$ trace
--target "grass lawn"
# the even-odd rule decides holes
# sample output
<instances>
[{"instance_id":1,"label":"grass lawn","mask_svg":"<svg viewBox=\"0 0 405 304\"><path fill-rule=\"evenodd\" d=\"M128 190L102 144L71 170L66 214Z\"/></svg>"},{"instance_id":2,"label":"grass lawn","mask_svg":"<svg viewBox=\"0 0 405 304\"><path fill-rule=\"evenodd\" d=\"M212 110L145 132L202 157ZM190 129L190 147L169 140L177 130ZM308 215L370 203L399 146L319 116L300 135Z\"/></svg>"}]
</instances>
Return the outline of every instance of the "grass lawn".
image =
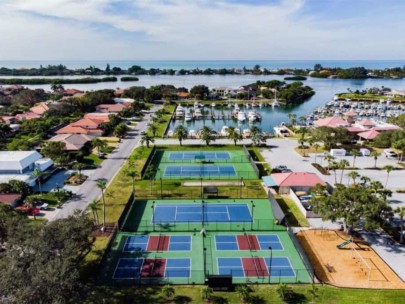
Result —
<instances>
[{"instance_id":1,"label":"grass lawn","mask_svg":"<svg viewBox=\"0 0 405 304\"><path fill-rule=\"evenodd\" d=\"M376 303L393 304L402 303L405 296L405 291L401 290L373 290L336 288L328 286L318 286L318 295L313 302L308 292L312 285L290 285L292 291L289 299L285 301L281 300L276 290L277 285L268 286L262 285L260 286L252 286L253 291L251 295L253 299L249 303L307 303L342 304L372 304ZM84 303L91 304L95 304L107 302L110 303L185 303L202 304L206 303L201 297L201 286L174 286L175 294L169 302L161 293L161 287L148 287L128 288L122 289L106 287L99 287L88 293L87 299ZM211 303L242 303L236 292L215 292Z\"/></svg>"},{"instance_id":2,"label":"grass lawn","mask_svg":"<svg viewBox=\"0 0 405 304\"><path fill-rule=\"evenodd\" d=\"M305 217L292 200L292 199L285 195L276 195L276 199L281 208L285 214L288 221L291 226L296 227L310 227L309 223Z\"/></svg>"},{"instance_id":3,"label":"grass lawn","mask_svg":"<svg viewBox=\"0 0 405 304\"><path fill-rule=\"evenodd\" d=\"M90 165L98 166L99 165L103 162L103 158L102 160L98 155L94 154L90 154L88 155L83 157L83 163Z\"/></svg>"},{"instance_id":4,"label":"grass lawn","mask_svg":"<svg viewBox=\"0 0 405 304\"><path fill-rule=\"evenodd\" d=\"M256 163L261 175L264 176L269 175L271 172L271 168L268 163L267 163L263 157L260 152L260 148L254 147L249 147L248 150L253 159Z\"/></svg>"},{"instance_id":5,"label":"grass lawn","mask_svg":"<svg viewBox=\"0 0 405 304\"><path fill-rule=\"evenodd\" d=\"M165 113L162 117L162 121L161 122L157 124L157 129L155 138L156 137L163 137L164 134L166 130L168 123L169 123L175 108L175 105L173 104L169 104L171 105L165 105L163 109L166 111L166 115ZM150 135L152 135L151 133L150 131Z\"/></svg>"},{"instance_id":6,"label":"grass lawn","mask_svg":"<svg viewBox=\"0 0 405 304\"><path fill-rule=\"evenodd\" d=\"M127 161L115 177L108 187L105 192L106 204L106 221L109 223L115 223L119 218L132 192L132 182L131 178L126 176L126 172L129 167L129 162ZM152 150L152 148L147 148L142 146L134 150L132 154L129 158L134 160L135 168L131 168L136 170L139 174L146 162L147 157ZM100 206L99 214L99 218L102 219L102 211Z\"/></svg>"}]
</instances>

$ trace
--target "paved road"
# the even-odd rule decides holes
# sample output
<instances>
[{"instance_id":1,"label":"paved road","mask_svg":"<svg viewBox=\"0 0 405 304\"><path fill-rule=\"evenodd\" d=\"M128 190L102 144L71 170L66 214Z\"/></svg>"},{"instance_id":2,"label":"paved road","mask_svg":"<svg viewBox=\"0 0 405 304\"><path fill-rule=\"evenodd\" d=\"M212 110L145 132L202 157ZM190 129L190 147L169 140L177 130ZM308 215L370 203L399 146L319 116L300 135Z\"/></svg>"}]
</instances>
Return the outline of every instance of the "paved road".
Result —
<instances>
[{"instance_id":1,"label":"paved road","mask_svg":"<svg viewBox=\"0 0 405 304\"><path fill-rule=\"evenodd\" d=\"M101 194L99 189L96 185L96 181L101 178L104 178L111 181L132 152L140 143L140 133L146 130L147 126L146 125L151 115L162 106L155 106L151 109L150 114L145 115L144 119L137 124L136 128L129 132L128 136L124 139L120 143L113 153L109 154L107 158L101 165L81 186L74 197L66 203L64 205L62 209L56 209L53 216L48 215L49 220L54 220L67 217L73 213L76 209L82 210L86 209L88 204L91 200L99 198Z\"/></svg>"}]
</instances>

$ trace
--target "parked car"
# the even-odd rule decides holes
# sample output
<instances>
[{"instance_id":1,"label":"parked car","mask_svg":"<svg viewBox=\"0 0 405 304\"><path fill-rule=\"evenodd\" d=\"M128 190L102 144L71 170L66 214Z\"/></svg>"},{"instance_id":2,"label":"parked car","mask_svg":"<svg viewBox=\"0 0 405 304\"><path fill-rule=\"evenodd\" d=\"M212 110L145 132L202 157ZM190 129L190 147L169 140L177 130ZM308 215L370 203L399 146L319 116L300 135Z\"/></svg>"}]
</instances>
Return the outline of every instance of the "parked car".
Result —
<instances>
[{"instance_id":1,"label":"parked car","mask_svg":"<svg viewBox=\"0 0 405 304\"><path fill-rule=\"evenodd\" d=\"M37 215L40 211L38 208L34 208L27 206L18 206L20 207L16 207L15 209L20 210L27 213L27 214L31 216L33 215Z\"/></svg>"},{"instance_id":2,"label":"parked car","mask_svg":"<svg viewBox=\"0 0 405 304\"><path fill-rule=\"evenodd\" d=\"M45 203L43 203L38 206L37 204L37 208L39 208L39 210L48 210L49 208L49 204Z\"/></svg>"},{"instance_id":3,"label":"parked car","mask_svg":"<svg viewBox=\"0 0 405 304\"><path fill-rule=\"evenodd\" d=\"M386 149L385 148L384 153L387 158L397 158L398 156L399 155L390 149Z\"/></svg>"}]
</instances>

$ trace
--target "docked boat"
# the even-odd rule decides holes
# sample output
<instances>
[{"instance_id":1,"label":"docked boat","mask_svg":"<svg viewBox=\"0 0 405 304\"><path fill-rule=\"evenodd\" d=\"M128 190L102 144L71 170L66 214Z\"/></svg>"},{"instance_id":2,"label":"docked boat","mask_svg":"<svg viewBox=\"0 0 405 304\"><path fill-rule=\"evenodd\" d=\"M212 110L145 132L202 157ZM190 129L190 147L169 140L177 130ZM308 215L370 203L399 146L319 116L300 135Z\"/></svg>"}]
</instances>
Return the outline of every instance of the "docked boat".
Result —
<instances>
[{"instance_id":1,"label":"docked boat","mask_svg":"<svg viewBox=\"0 0 405 304\"><path fill-rule=\"evenodd\" d=\"M273 109L275 107L279 107L280 105L281 104L277 101L277 97L275 92L275 97L273 102L272 105Z\"/></svg>"},{"instance_id":2,"label":"docked boat","mask_svg":"<svg viewBox=\"0 0 405 304\"><path fill-rule=\"evenodd\" d=\"M245 121L246 120L246 116L245 112L241 111L239 111L237 115L237 120L243 122L241 121Z\"/></svg>"},{"instance_id":3,"label":"docked boat","mask_svg":"<svg viewBox=\"0 0 405 304\"><path fill-rule=\"evenodd\" d=\"M221 135L224 136L228 136L229 134L229 127L227 126L223 126L220 132Z\"/></svg>"},{"instance_id":4,"label":"docked boat","mask_svg":"<svg viewBox=\"0 0 405 304\"><path fill-rule=\"evenodd\" d=\"M201 109L197 108L196 110L195 108L194 117L198 119L201 118L202 118L203 114L202 116L202 112Z\"/></svg>"},{"instance_id":5,"label":"docked boat","mask_svg":"<svg viewBox=\"0 0 405 304\"><path fill-rule=\"evenodd\" d=\"M254 111L250 111L248 114L248 118L249 122L253 122L257 120L257 116L255 112Z\"/></svg>"},{"instance_id":6,"label":"docked boat","mask_svg":"<svg viewBox=\"0 0 405 304\"><path fill-rule=\"evenodd\" d=\"M185 121L188 122L192 120L192 115L189 113L188 112L185 116Z\"/></svg>"},{"instance_id":7,"label":"docked boat","mask_svg":"<svg viewBox=\"0 0 405 304\"><path fill-rule=\"evenodd\" d=\"M175 117L180 117L185 115L185 112L183 107L179 105L176 109L175 115L177 116Z\"/></svg>"}]
</instances>

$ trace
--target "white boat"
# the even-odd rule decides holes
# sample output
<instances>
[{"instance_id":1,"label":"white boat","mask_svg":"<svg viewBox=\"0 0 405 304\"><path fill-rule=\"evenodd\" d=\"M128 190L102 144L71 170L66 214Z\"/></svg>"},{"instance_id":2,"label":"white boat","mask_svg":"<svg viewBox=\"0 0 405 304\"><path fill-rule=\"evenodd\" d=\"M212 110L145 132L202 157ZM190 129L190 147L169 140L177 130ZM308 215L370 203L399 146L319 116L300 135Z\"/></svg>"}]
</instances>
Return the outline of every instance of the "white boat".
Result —
<instances>
[{"instance_id":1,"label":"white boat","mask_svg":"<svg viewBox=\"0 0 405 304\"><path fill-rule=\"evenodd\" d=\"M167 133L168 138L169 137L173 137L174 135L174 131L173 130L169 130Z\"/></svg>"},{"instance_id":2,"label":"white boat","mask_svg":"<svg viewBox=\"0 0 405 304\"><path fill-rule=\"evenodd\" d=\"M188 112L185 116L185 121L187 122L192 120L192 115L189 113Z\"/></svg>"},{"instance_id":3,"label":"white boat","mask_svg":"<svg viewBox=\"0 0 405 304\"><path fill-rule=\"evenodd\" d=\"M240 121L244 121L246 120L246 116L245 112L241 111L239 112L238 112L237 116L237 120Z\"/></svg>"},{"instance_id":4,"label":"white boat","mask_svg":"<svg viewBox=\"0 0 405 304\"><path fill-rule=\"evenodd\" d=\"M182 106L178 106L176 109L176 111L175 115L178 116L184 116L185 112L183 107Z\"/></svg>"},{"instance_id":5,"label":"white boat","mask_svg":"<svg viewBox=\"0 0 405 304\"><path fill-rule=\"evenodd\" d=\"M195 108L194 116L197 118L201 118L202 117L202 113L201 109L197 108L196 110Z\"/></svg>"},{"instance_id":6,"label":"white boat","mask_svg":"<svg viewBox=\"0 0 405 304\"><path fill-rule=\"evenodd\" d=\"M197 134L198 133L194 130L190 130L188 133L188 136L191 137L195 137Z\"/></svg>"},{"instance_id":7,"label":"white boat","mask_svg":"<svg viewBox=\"0 0 405 304\"><path fill-rule=\"evenodd\" d=\"M277 102L276 91L275 93L275 97L273 102L272 105L273 109L275 107L279 107L280 105L278 101Z\"/></svg>"},{"instance_id":8,"label":"white boat","mask_svg":"<svg viewBox=\"0 0 405 304\"><path fill-rule=\"evenodd\" d=\"M251 132L250 129L244 129L242 133L244 137L250 137L251 136Z\"/></svg>"},{"instance_id":9,"label":"white boat","mask_svg":"<svg viewBox=\"0 0 405 304\"><path fill-rule=\"evenodd\" d=\"M235 110L239 110L240 109L238 104L235 104Z\"/></svg>"},{"instance_id":10,"label":"white boat","mask_svg":"<svg viewBox=\"0 0 405 304\"><path fill-rule=\"evenodd\" d=\"M333 99L336 101L340 99L339 98L336 94Z\"/></svg>"},{"instance_id":11,"label":"white boat","mask_svg":"<svg viewBox=\"0 0 405 304\"><path fill-rule=\"evenodd\" d=\"M215 103L213 102L211 105L211 107L215 107Z\"/></svg>"},{"instance_id":12,"label":"white boat","mask_svg":"<svg viewBox=\"0 0 405 304\"><path fill-rule=\"evenodd\" d=\"M248 114L248 120L251 122L256 121L257 117L256 113L254 111L250 111Z\"/></svg>"}]
</instances>

